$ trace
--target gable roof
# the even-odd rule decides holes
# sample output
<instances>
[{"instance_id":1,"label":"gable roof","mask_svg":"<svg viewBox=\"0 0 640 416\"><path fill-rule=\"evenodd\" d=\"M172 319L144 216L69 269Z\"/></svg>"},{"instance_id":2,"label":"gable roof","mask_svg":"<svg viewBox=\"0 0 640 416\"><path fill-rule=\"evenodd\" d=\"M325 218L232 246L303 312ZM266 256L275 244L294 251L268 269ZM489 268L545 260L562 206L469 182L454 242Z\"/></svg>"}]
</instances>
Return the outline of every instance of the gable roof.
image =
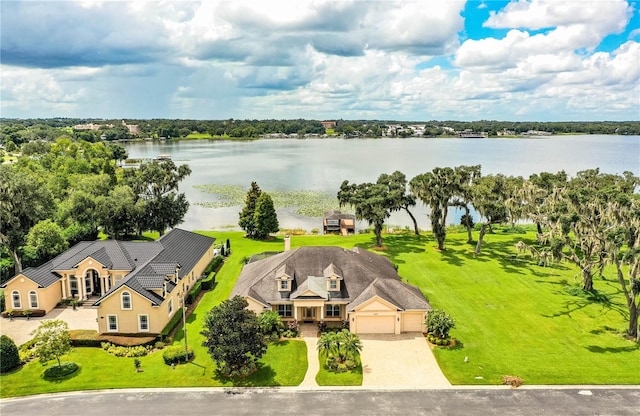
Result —
<instances>
[{"instance_id":1,"label":"gable roof","mask_svg":"<svg viewBox=\"0 0 640 416\"><path fill-rule=\"evenodd\" d=\"M349 250L338 247L321 247L305 246L250 263L243 268L231 295L248 296L259 299L268 305L300 298L307 290L318 294L317 298L322 298L329 301L341 301L347 304L347 310L351 311L359 305L376 295L403 310L431 308L419 289L402 282L391 262L385 257L357 248ZM294 272L291 292L279 292L273 277L275 272L285 266ZM329 271L338 274L343 280L339 291L327 291L325 282Z\"/></svg>"}]
</instances>

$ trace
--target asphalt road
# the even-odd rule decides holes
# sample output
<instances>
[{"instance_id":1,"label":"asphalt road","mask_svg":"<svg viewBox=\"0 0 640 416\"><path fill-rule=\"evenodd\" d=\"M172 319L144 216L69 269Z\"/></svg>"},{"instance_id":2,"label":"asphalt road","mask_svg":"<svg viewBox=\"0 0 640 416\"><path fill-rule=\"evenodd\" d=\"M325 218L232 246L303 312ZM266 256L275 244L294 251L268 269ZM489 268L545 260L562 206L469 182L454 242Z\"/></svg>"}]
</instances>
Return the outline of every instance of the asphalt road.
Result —
<instances>
[{"instance_id":1,"label":"asphalt road","mask_svg":"<svg viewBox=\"0 0 640 416\"><path fill-rule=\"evenodd\" d=\"M631 388L503 389L391 390L341 390L257 389L159 389L80 392L0 400L0 415L5 416L59 416L189 415L365 415L520 415L524 416L559 415L589 415L636 416L640 414L640 387Z\"/></svg>"}]
</instances>

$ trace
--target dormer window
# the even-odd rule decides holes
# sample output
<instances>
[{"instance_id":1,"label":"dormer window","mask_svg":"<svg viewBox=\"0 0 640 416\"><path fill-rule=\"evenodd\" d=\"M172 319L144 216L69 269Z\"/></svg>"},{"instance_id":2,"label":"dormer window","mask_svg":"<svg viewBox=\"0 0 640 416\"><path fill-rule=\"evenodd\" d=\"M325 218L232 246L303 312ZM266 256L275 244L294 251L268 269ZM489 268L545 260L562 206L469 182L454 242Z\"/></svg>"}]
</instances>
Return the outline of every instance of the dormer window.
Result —
<instances>
[{"instance_id":1,"label":"dormer window","mask_svg":"<svg viewBox=\"0 0 640 416\"><path fill-rule=\"evenodd\" d=\"M279 291L289 291L290 289L289 284L289 280L283 279L284 280L279 280Z\"/></svg>"},{"instance_id":2,"label":"dormer window","mask_svg":"<svg viewBox=\"0 0 640 416\"><path fill-rule=\"evenodd\" d=\"M291 282L293 279L293 270L288 265L284 264L276 270L275 274L275 278L278 286L278 291L282 292L287 291L291 291Z\"/></svg>"},{"instance_id":3,"label":"dormer window","mask_svg":"<svg viewBox=\"0 0 640 416\"><path fill-rule=\"evenodd\" d=\"M327 289L330 291L339 291L340 289L340 287L339 280L335 278L330 278L328 281L328 285Z\"/></svg>"}]
</instances>

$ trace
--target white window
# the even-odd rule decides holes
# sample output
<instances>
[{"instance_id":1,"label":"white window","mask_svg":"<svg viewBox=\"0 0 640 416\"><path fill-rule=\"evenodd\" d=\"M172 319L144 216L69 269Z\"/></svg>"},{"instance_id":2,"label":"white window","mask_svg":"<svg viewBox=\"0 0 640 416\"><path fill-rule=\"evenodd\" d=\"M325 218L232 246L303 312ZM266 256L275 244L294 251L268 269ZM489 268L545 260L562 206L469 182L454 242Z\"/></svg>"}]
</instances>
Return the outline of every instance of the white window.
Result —
<instances>
[{"instance_id":1,"label":"white window","mask_svg":"<svg viewBox=\"0 0 640 416\"><path fill-rule=\"evenodd\" d=\"M330 304L326 306L326 316L329 317L339 317L340 315L340 305L336 305Z\"/></svg>"},{"instance_id":2,"label":"white window","mask_svg":"<svg viewBox=\"0 0 640 416\"><path fill-rule=\"evenodd\" d=\"M291 317L292 315L292 305L290 304L282 304L278 305L278 314L282 317Z\"/></svg>"},{"instance_id":3,"label":"white window","mask_svg":"<svg viewBox=\"0 0 640 416\"><path fill-rule=\"evenodd\" d=\"M117 315L107 315L108 325L107 331L111 332L117 332L118 330L118 322Z\"/></svg>"},{"instance_id":4,"label":"white window","mask_svg":"<svg viewBox=\"0 0 640 416\"><path fill-rule=\"evenodd\" d=\"M329 284L329 290L337 290L338 288L338 283L337 279L330 279Z\"/></svg>"},{"instance_id":5,"label":"white window","mask_svg":"<svg viewBox=\"0 0 640 416\"><path fill-rule=\"evenodd\" d=\"M289 289L289 281L287 280L280 280L279 289L281 291L288 291Z\"/></svg>"},{"instance_id":6,"label":"white window","mask_svg":"<svg viewBox=\"0 0 640 416\"><path fill-rule=\"evenodd\" d=\"M171 315L173 311L173 299L171 299L173 298L169 299L168 306L168 315Z\"/></svg>"},{"instance_id":7,"label":"white window","mask_svg":"<svg viewBox=\"0 0 640 416\"><path fill-rule=\"evenodd\" d=\"M125 291L126 292L122 292L121 297L121 308L124 310L128 310L132 309L131 299L131 295L130 293Z\"/></svg>"},{"instance_id":8,"label":"white window","mask_svg":"<svg viewBox=\"0 0 640 416\"><path fill-rule=\"evenodd\" d=\"M12 298L13 308L16 309L21 309L21 300L20 293L17 291L13 291L12 294Z\"/></svg>"},{"instance_id":9,"label":"white window","mask_svg":"<svg viewBox=\"0 0 640 416\"><path fill-rule=\"evenodd\" d=\"M144 332L150 331L149 330L149 319L148 315L144 314L146 315L138 315L139 331Z\"/></svg>"},{"instance_id":10,"label":"white window","mask_svg":"<svg viewBox=\"0 0 640 416\"><path fill-rule=\"evenodd\" d=\"M35 309L39 308L38 307L38 297L36 291L30 291L29 294L30 304L30 308Z\"/></svg>"}]
</instances>

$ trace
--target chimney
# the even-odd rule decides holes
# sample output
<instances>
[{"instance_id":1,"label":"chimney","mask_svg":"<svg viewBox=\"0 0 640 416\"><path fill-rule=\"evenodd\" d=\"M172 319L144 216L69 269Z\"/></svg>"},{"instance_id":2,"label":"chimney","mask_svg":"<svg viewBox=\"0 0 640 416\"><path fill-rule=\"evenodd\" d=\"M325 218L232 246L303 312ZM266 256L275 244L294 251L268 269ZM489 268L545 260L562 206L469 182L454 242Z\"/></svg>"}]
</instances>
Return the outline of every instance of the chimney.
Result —
<instances>
[{"instance_id":1,"label":"chimney","mask_svg":"<svg viewBox=\"0 0 640 416\"><path fill-rule=\"evenodd\" d=\"M286 252L291 250L291 246L290 237L289 235L285 235L284 240L284 251Z\"/></svg>"}]
</instances>

